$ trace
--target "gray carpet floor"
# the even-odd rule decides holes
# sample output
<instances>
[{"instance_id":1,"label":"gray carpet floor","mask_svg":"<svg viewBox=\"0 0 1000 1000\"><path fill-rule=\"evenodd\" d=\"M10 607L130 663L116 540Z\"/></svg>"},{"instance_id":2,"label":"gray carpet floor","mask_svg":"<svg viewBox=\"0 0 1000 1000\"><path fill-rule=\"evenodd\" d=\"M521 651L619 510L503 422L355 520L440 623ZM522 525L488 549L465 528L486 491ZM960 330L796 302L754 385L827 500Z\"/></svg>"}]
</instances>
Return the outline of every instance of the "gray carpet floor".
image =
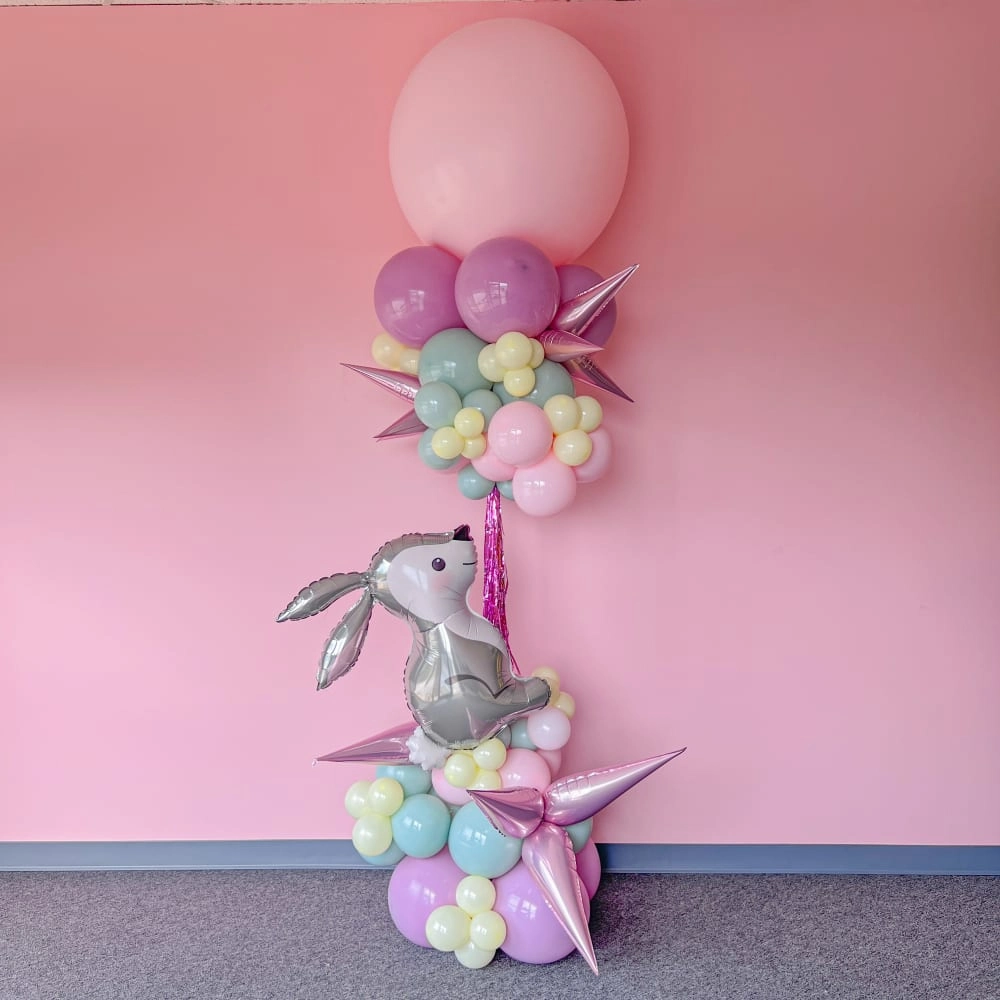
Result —
<instances>
[{"instance_id":1,"label":"gray carpet floor","mask_svg":"<svg viewBox=\"0 0 1000 1000\"><path fill-rule=\"evenodd\" d=\"M531 1000L570 998L690 998L694 1000L831 1000L953 998L957 1000L1000 1000L1000 879L974 877L606 875L595 901L591 927L602 975L596 979L578 954L549 966L529 966L500 956L486 970L466 971L450 956L412 946L393 927L386 906L387 871L42 873L0 873L0 999L5 1000L247 1000L474 1000L491 997Z\"/></svg>"}]
</instances>

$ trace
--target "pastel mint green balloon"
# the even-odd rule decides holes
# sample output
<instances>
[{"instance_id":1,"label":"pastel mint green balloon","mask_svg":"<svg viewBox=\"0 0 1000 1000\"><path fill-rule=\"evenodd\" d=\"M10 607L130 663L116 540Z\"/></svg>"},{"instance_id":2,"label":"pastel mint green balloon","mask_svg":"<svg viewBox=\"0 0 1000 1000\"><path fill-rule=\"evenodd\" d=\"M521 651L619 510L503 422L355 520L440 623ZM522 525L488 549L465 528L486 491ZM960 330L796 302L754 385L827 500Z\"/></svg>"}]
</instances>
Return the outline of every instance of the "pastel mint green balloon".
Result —
<instances>
[{"instance_id":1,"label":"pastel mint green balloon","mask_svg":"<svg viewBox=\"0 0 1000 1000\"><path fill-rule=\"evenodd\" d=\"M507 392L502 383L496 384L493 388L494 393L506 404L522 399L541 407L553 396L562 394L575 397L575 390L572 379L565 367L557 362L546 359L534 370L535 378L535 388L526 397L516 397Z\"/></svg>"},{"instance_id":2,"label":"pastel mint green balloon","mask_svg":"<svg viewBox=\"0 0 1000 1000\"><path fill-rule=\"evenodd\" d=\"M462 400L458 393L447 383L439 381L425 383L416 393L413 404L417 417L429 428L436 429L453 425L455 417L462 407Z\"/></svg>"},{"instance_id":3,"label":"pastel mint green balloon","mask_svg":"<svg viewBox=\"0 0 1000 1000\"><path fill-rule=\"evenodd\" d=\"M371 856L361 855L367 863L377 866L389 866L394 865L407 855L394 841L388 849L379 855Z\"/></svg>"},{"instance_id":4,"label":"pastel mint green balloon","mask_svg":"<svg viewBox=\"0 0 1000 1000\"><path fill-rule=\"evenodd\" d=\"M436 455L430 445L436 429L428 428L418 440L418 455L425 465L435 470L440 471L450 469L459 461L459 457L451 459L443 459Z\"/></svg>"},{"instance_id":5,"label":"pastel mint green balloon","mask_svg":"<svg viewBox=\"0 0 1000 1000\"><path fill-rule=\"evenodd\" d=\"M488 389L491 384L479 371L478 362L479 353L486 344L467 329L453 328L437 333L425 343L420 352L418 375L422 385L437 381L446 382L462 397L478 389Z\"/></svg>"},{"instance_id":6,"label":"pastel mint green balloon","mask_svg":"<svg viewBox=\"0 0 1000 1000\"><path fill-rule=\"evenodd\" d=\"M565 827L565 831L569 836L572 843L574 852L579 853L585 845L592 833L593 827L593 820L589 818L578 823Z\"/></svg>"},{"instance_id":7,"label":"pastel mint green balloon","mask_svg":"<svg viewBox=\"0 0 1000 1000\"><path fill-rule=\"evenodd\" d=\"M530 738L527 733L527 724L526 720L522 718L515 721L511 727L511 747L533 750L537 749L536 745Z\"/></svg>"},{"instance_id":8,"label":"pastel mint green balloon","mask_svg":"<svg viewBox=\"0 0 1000 1000\"><path fill-rule=\"evenodd\" d=\"M408 765L381 765L376 768L376 777L388 777L398 781L403 788L405 796L428 793L432 785L430 773L418 766Z\"/></svg>"},{"instance_id":9,"label":"pastel mint green balloon","mask_svg":"<svg viewBox=\"0 0 1000 1000\"><path fill-rule=\"evenodd\" d=\"M447 843L453 860L458 867L467 874L495 878L511 870L520 860L523 839L502 834L496 829L475 802L470 802L461 807L453 818Z\"/></svg>"},{"instance_id":10,"label":"pastel mint green balloon","mask_svg":"<svg viewBox=\"0 0 1000 1000\"><path fill-rule=\"evenodd\" d=\"M494 481L486 478L479 474L470 464L459 471L457 477L458 488L462 495L471 500L478 500L486 498L493 489Z\"/></svg>"},{"instance_id":11,"label":"pastel mint green balloon","mask_svg":"<svg viewBox=\"0 0 1000 1000\"><path fill-rule=\"evenodd\" d=\"M493 416L503 404L499 397L490 389L477 389L465 395L462 402L464 407L471 407L477 409L484 417L487 427Z\"/></svg>"},{"instance_id":12,"label":"pastel mint green balloon","mask_svg":"<svg viewBox=\"0 0 1000 1000\"><path fill-rule=\"evenodd\" d=\"M438 853L447 843L451 818L448 808L440 798L431 794L416 794L406 798L400 808L391 818L393 838L402 850L411 857L428 858Z\"/></svg>"},{"instance_id":13,"label":"pastel mint green balloon","mask_svg":"<svg viewBox=\"0 0 1000 1000\"><path fill-rule=\"evenodd\" d=\"M512 501L514 500L513 485L512 479L500 482L497 484L500 494L505 498Z\"/></svg>"}]
</instances>

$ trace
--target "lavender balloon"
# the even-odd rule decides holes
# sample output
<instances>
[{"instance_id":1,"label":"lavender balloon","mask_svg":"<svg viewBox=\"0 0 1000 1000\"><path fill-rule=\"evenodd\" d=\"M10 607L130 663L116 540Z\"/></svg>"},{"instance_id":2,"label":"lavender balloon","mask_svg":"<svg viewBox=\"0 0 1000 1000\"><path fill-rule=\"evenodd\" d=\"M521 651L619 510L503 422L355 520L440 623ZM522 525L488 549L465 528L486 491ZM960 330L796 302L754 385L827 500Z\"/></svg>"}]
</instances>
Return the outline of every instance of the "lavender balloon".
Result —
<instances>
[{"instance_id":1,"label":"lavender balloon","mask_svg":"<svg viewBox=\"0 0 1000 1000\"><path fill-rule=\"evenodd\" d=\"M566 302L603 281L603 277L591 268L581 265L565 265L557 268L560 285L560 301ZM613 333L617 318L617 303L611 300L587 328L584 335L585 339L591 343L603 347L608 341Z\"/></svg>"},{"instance_id":2,"label":"lavender balloon","mask_svg":"<svg viewBox=\"0 0 1000 1000\"><path fill-rule=\"evenodd\" d=\"M455 904L457 885L466 875L451 858L446 848L431 858L404 857L394 871L389 883L388 898L390 914L396 927L408 940L422 947L431 947L425 932L426 921L431 912L439 906Z\"/></svg>"},{"instance_id":3,"label":"lavender balloon","mask_svg":"<svg viewBox=\"0 0 1000 1000\"><path fill-rule=\"evenodd\" d=\"M385 330L399 341L409 346L420 347L435 334L446 329L462 326L462 320L455 303L454 288L460 260L440 248L429 246L417 246L400 251L385 264L376 278L374 293L374 304L377 315Z\"/></svg>"},{"instance_id":4,"label":"lavender balloon","mask_svg":"<svg viewBox=\"0 0 1000 1000\"><path fill-rule=\"evenodd\" d=\"M526 241L510 237L500 237L481 244L472 250L459 267L455 285L455 301L466 327L485 341L494 342L505 332L514 331L533 337L547 329L560 303L559 277L554 266L540 250Z\"/></svg>"}]
</instances>

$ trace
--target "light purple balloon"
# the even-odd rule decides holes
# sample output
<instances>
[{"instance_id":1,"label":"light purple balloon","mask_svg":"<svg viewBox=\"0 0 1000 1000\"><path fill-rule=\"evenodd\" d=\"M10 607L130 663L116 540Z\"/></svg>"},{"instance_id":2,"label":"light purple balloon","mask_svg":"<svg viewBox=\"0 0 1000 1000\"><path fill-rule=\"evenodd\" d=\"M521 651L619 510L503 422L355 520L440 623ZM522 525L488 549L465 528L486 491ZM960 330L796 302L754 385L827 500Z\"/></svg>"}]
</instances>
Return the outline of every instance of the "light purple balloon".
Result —
<instances>
[{"instance_id":1,"label":"light purple balloon","mask_svg":"<svg viewBox=\"0 0 1000 1000\"><path fill-rule=\"evenodd\" d=\"M446 846L441 852L430 858L403 857L395 869L389 882L388 899L390 914L396 927L408 940L422 947L432 947L426 938L425 925L430 913L439 906L455 904L457 884L467 875L453 861Z\"/></svg>"},{"instance_id":2,"label":"light purple balloon","mask_svg":"<svg viewBox=\"0 0 1000 1000\"><path fill-rule=\"evenodd\" d=\"M574 264L559 266L557 270L560 286L560 302L565 302L604 280L600 274L589 267ZM607 343L613 333L617 317L617 303L612 299L585 331L583 337L588 341L602 347Z\"/></svg>"},{"instance_id":3,"label":"light purple balloon","mask_svg":"<svg viewBox=\"0 0 1000 1000\"><path fill-rule=\"evenodd\" d=\"M591 837L576 855L577 870L587 892L589 898L593 898L599 886L602 873L601 862L595 843Z\"/></svg>"},{"instance_id":4,"label":"light purple balloon","mask_svg":"<svg viewBox=\"0 0 1000 1000\"><path fill-rule=\"evenodd\" d=\"M483 340L494 342L505 332L514 331L533 337L547 329L560 303L559 278L555 268L542 251L526 241L510 237L500 237L485 242L474 248L460 265L455 284L455 299L465 326Z\"/></svg>"},{"instance_id":5,"label":"light purple balloon","mask_svg":"<svg viewBox=\"0 0 1000 1000\"><path fill-rule=\"evenodd\" d=\"M385 330L396 339L409 346L420 347L440 331L463 326L455 301L454 290L460 263L458 259L442 249L431 246L417 246L400 251L383 266L376 279L374 291L374 304L377 315Z\"/></svg>"},{"instance_id":6,"label":"light purple balloon","mask_svg":"<svg viewBox=\"0 0 1000 1000\"><path fill-rule=\"evenodd\" d=\"M531 964L546 964L560 960L575 950L575 946L561 925L554 912L544 898L541 888L524 862L519 862L511 871L494 880L497 896L494 908L503 918L507 926L507 935L501 950L513 959ZM584 901L585 912L589 921L590 907L589 898Z\"/></svg>"}]
</instances>

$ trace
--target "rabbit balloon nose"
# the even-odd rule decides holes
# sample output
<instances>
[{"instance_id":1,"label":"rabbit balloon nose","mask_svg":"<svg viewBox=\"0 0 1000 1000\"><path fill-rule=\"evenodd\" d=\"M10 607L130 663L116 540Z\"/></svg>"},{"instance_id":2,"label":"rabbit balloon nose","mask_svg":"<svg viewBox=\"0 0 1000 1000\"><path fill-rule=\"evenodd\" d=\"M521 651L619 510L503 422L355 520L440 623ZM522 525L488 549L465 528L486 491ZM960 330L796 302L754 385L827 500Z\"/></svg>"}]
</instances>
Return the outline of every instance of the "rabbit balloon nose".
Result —
<instances>
[{"instance_id":1,"label":"rabbit balloon nose","mask_svg":"<svg viewBox=\"0 0 1000 1000\"><path fill-rule=\"evenodd\" d=\"M453 533L453 539L459 541L471 541L470 528L468 524L463 524L456 528Z\"/></svg>"}]
</instances>

